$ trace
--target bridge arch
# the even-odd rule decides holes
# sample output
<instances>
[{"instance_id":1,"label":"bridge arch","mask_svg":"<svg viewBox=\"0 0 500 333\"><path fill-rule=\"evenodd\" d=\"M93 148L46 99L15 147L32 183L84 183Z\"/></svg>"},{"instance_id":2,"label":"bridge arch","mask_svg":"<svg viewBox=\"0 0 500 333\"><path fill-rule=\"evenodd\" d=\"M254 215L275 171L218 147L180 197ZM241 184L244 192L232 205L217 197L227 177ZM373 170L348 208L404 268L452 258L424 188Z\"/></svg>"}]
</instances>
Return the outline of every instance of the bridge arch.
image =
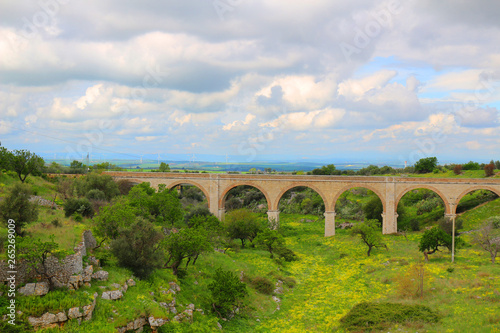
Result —
<instances>
[{"instance_id":1,"label":"bridge arch","mask_svg":"<svg viewBox=\"0 0 500 333\"><path fill-rule=\"evenodd\" d=\"M239 186L248 186L256 188L263 193L265 197L267 202L268 208L271 207L271 203L269 195L266 190L262 187L258 185L251 182L239 182L230 185L226 187L226 188L222 193L219 199L218 205L219 209L224 209L225 207L225 202L227 195L231 189L232 189Z\"/></svg>"},{"instance_id":2,"label":"bridge arch","mask_svg":"<svg viewBox=\"0 0 500 333\"><path fill-rule=\"evenodd\" d=\"M209 192L201 185L198 183L194 181L188 180L180 180L169 184L166 188L171 189L177 186L185 184L187 185L191 185L196 187L202 191L206 198L208 203L208 208L210 208L211 207L210 202Z\"/></svg>"},{"instance_id":3,"label":"bridge arch","mask_svg":"<svg viewBox=\"0 0 500 333\"><path fill-rule=\"evenodd\" d=\"M345 192L353 188L364 188L368 189L372 191L378 196L382 203L384 214L386 211L386 199L384 195L382 195L380 191L374 187L368 184L358 184L354 183L346 186L336 193L331 206L333 211L334 210L337 202L341 195Z\"/></svg>"},{"instance_id":4,"label":"bridge arch","mask_svg":"<svg viewBox=\"0 0 500 333\"><path fill-rule=\"evenodd\" d=\"M278 210L279 208L279 203L284 194L288 191L296 187L306 187L311 189L318 193L322 199L324 203L325 207L325 211L329 211L328 201L326 197L322 191L317 187L313 185L306 183L301 182L297 182L290 185L282 189L273 202L274 206L268 206L270 211L271 210Z\"/></svg>"},{"instance_id":5,"label":"bridge arch","mask_svg":"<svg viewBox=\"0 0 500 333\"><path fill-rule=\"evenodd\" d=\"M447 199L447 197L438 189L432 186L431 186L424 184L419 184L407 188L399 194L396 198L394 208L395 206L395 213L397 210L397 208L400 201L403 196L407 193L413 190L422 189L427 189L432 191L439 195L442 200L445 207L445 214L451 214L451 210L450 203Z\"/></svg>"},{"instance_id":6,"label":"bridge arch","mask_svg":"<svg viewBox=\"0 0 500 333\"><path fill-rule=\"evenodd\" d=\"M494 188L495 187L477 185L466 189L458 196L457 196L456 200L453 204L453 210L450 214L456 214L456 210L458 205L463 197L470 193L474 191L481 190L487 190L492 192L496 194L500 197L500 189Z\"/></svg>"}]
</instances>

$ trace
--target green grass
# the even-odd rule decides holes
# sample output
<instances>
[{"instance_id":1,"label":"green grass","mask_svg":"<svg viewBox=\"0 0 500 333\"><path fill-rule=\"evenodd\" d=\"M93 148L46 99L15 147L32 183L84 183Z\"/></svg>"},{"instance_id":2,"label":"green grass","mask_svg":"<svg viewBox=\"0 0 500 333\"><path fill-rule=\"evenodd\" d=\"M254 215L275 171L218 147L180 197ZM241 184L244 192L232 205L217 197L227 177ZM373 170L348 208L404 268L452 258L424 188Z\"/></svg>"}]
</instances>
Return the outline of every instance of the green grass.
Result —
<instances>
[{"instance_id":1,"label":"green grass","mask_svg":"<svg viewBox=\"0 0 500 333\"><path fill-rule=\"evenodd\" d=\"M467 223L464 223L464 231L477 229L488 217L495 216L500 216L500 198L499 198L492 201L485 205L478 207L475 209L467 211L460 215L461 217Z\"/></svg>"}]
</instances>

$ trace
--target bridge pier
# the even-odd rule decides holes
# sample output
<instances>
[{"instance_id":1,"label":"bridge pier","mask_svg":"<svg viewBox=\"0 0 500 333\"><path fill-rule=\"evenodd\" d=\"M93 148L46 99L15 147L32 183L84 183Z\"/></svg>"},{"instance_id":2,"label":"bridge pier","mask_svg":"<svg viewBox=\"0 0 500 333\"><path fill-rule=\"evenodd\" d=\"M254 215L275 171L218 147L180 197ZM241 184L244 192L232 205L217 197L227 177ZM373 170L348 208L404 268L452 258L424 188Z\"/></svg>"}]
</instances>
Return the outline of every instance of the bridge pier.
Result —
<instances>
[{"instance_id":1,"label":"bridge pier","mask_svg":"<svg viewBox=\"0 0 500 333\"><path fill-rule=\"evenodd\" d=\"M268 217L269 225L272 230L276 230L279 226L279 215L280 211L278 210L269 210L267 213Z\"/></svg>"},{"instance_id":2,"label":"bridge pier","mask_svg":"<svg viewBox=\"0 0 500 333\"><path fill-rule=\"evenodd\" d=\"M221 222L225 220L225 208L219 208L218 211L217 215L216 215L217 217Z\"/></svg>"},{"instance_id":3,"label":"bridge pier","mask_svg":"<svg viewBox=\"0 0 500 333\"><path fill-rule=\"evenodd\" d=\"M334 211L327 211L324 213L325 219L325 237L334 236L335 234L335 220L336 212Z\"/></svg>"},{"instance_id":4,"label":"bridge pier","mask_svg":"<svg viewBox=\"0 0 500 333\"><path fill-rule=\"evenodd\" d=\"M383 234L392 234L397 233L397 219L398 215L395 211L393 214L389 213L383 213L382 216L383 220L382 224L382 228Z\"/></svg>"}]
</instances>

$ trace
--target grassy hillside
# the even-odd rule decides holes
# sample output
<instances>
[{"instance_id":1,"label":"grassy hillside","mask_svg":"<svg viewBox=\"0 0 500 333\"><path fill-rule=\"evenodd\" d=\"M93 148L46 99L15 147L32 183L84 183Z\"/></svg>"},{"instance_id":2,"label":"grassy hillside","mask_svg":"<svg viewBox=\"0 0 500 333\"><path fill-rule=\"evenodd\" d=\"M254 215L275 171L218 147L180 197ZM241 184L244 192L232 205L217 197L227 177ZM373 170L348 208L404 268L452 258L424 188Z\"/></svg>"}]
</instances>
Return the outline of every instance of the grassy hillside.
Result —
<instances>
[{"instance_id":1,"label":"grassy hillside","mask_svg":"<svg viewBox=\"0 0 500 333\"><path fill-rule=\"evenodd\" d=\"M399 235L384 235L383 239L388 249L377 249L367 258L366 247L358 238L350 236L348 230L337 230L334 237L324 238L324 221L313 215L293 214L280 214L281 231L286 238L286 245L298 255L299 261L287 263L271 259L268 252L258 248L235 246L224 254L213 252L200 256L195 266L190 265L185 278L176 278L170 270L161 269L129 290L122 299L111 303L98 298L93 320L79 325L75 322L45 332L111 332L142 314L155 313L173 319L174 313L166 314L159 305L162 288L175 280L182 288L175 296L181 312L191 303L205 311L205 315L196 312L192 323L171 324L163 328L162 332L218 332L217 321L221 324L224 332L344 332L339 321L356 304L366 301L426 305L439 314L440 320L435 324L415 322L389 327L387 331L424 332L500 332L500 313L497 308L500 301L500 264L491 265L488 253L470 245L458 250L453 265L449 251L439 252L430 256L430 262L424 262L422 254L418 250L418 242L423 232L409 232L406 237ZM76 292L57 293L42 302L19 296L19 309L26 314L38 314L48 310L55 311L65 304L71 306L86 304L89 296L114 283L122 284L133 275L129 270L117 267L117 260L110 256L105 258L105 270L110 271L110 280L105 282L92 281L92 287L85 287ZM246 283L249 295L235 318L225 322L211 313L208 286L212 281L215 269L220 267L232 271ZM69 250L75 246L83 230L91 227L91 220L76 222L71 218L65 218L62 210L40 208L39 219L26 228L32 236L47 239L49 234L54 234L61 247ZM500 198L461 214L465 231L476 230L487 217L500 215ZM255 282L267 278L273 285L283 280L284 293L268 295L258 291ZM39 187L38 194L49 199L56 193L54 185L36 177L30 177L32 184ZM365 204L371 196L353 191L346 194L349 200ZM423 297L417 295L418 267L423 269ZM7 186L16 180L4 174L0 181ZM462 235L466 243L470 244L472 233ZM465 200L474 200L478 194L473 194ZM259 217L265 219L266 213Z\"/></svg>"}]
</instances>

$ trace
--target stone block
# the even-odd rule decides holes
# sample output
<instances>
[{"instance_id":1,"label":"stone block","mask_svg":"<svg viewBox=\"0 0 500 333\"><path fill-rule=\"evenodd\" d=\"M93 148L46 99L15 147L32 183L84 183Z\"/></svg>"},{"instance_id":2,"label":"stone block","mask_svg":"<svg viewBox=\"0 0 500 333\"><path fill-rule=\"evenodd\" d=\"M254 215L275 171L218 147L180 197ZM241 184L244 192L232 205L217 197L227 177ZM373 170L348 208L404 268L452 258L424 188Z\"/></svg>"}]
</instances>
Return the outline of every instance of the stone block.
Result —
<instances>
[{"instance_id":1,"label":"stone block","mask_svg":"<svg viewBox=\"0 0 500 333\"><path fill-rule=\"evenodd\" d=\"M68 318L64 312L60 312L56 314L57 323L58 322L64 322L68 320Z\"/></svg>"},{"instance_id":2,"label":"stone block","mask_svg":"<svg viewBox=\"0 0 500 333\"><path fill-rule=\"evenodd\" d=\"M34 294L35 290L35 283L29 283L22 287L18 290L19 293L24 295L26 296L30 296Z\"/></svg>"},{"instance_id":3,"label":"stone block","mask_svg":"<svg viewBox=\"0 0 500 333\"><path fill-rule=\"evenodd\" d=\"M136 285L136 282L132 279L128 279L127 282L126 282L129 287L131 287Z\"/></svg>"},{"instance_id":4,"label":"stone block","mask_svg":"<svg viewBox=\"0 0 500 333\"><path fill-rule=\"evenodd\" d=\"M37 296L42 296L46 295L49 291L49 284L46 282L38 282L40 283L36 283L35 287L34 292L33 294Z\"/></svg>"},{"instance_id":5,"label":"stone block","mask_svg":"<svg viewBox=\"0 0 500 333\"><path fill-rule=\"evenodd\" d=\"M146 319L142 317L138 317L140 318L135 319L133 323L134 324L133 328L137 330L137 329L141 328L145 325L147 324Z\"/></svg>"},{"instance_id":6,"label":"stone block","mask_svg":"<svg viewBox=\"0 0 500 333\"><path fill-rule=\"evenodd\" d=\"M96 280L102 281L106 281L108 279L109 273L106 271L101 270L92 274L92 278Z\"/></svg>"},{"instance_id":7,"label":"stone block","mask_svg":"<svg viewBox=\"0 0 500 333\"><path fill-rule=\"evenodd\" d=\"M70 276L68 283L68 288L74 290L78 290L83 284L83 279L82 275L72 275L74 276Z\"/></svg>"},{"instance_id":8,"label":"stone block","mask_svg":"<svg viewBox=\"0 0 500 333\"><path fill-rule=\"evenodd\" d=\"M82 273L83 281L84 282L90 282L92 277L93 271L93 267L91 264L84 269L83 275Z\"/></svg>"},{"instance_id":9,"label":"stone block","mask_svg":"<svg viewBox=\"0 0 500 333\"><path fill-rule=\"evenodd\" d=\"M174 282L169 282L170 288L172 290L176 292L180 292L181 290L180 286Z\"/></svg>"},{"instance_id":10,"label":"stone block","mask_svg":"<svg viewBox=\"0 0 500 333\"><path fill-rule=\"evenodd\" d=\"M83 313L81 312L79 307L73 307L68 310L68 318L70 319L74 319L79 318L83 316Z\"/></svg>"},{"instance_id":11,"label":"stone block","mask_svg":"<svg viewBox=\"0 0 500 333\"><path fill-rule=\"evenodd\" d=\"M165 318L156 318L152 316L148 317L149 325L153 328L161 327L162 326L169 321Z\"/></svg>"},{"instance_id":12,"label":"stone block","mask_svg":"<svg viewBox=\"0 0 500 333\"><path fill-rule=\"evenodd\" d=\"M102 299L116 300L122 298L123 296L121 290L112 290L114 291L109 291L103 292L102 297Z\"/></svg>"},{"instance_id":13,"label":"stone block","mask_svg":"<svg viewBox=\"0 0 500 333\"><path fill-rule=\"evenodd\" d=\"M33 326L38 328L45 327L46 327L57 322L57 316L53 314L48 312L39 317L30 317L28 318L28 322Z\"/></svg>"}]
</instances>

